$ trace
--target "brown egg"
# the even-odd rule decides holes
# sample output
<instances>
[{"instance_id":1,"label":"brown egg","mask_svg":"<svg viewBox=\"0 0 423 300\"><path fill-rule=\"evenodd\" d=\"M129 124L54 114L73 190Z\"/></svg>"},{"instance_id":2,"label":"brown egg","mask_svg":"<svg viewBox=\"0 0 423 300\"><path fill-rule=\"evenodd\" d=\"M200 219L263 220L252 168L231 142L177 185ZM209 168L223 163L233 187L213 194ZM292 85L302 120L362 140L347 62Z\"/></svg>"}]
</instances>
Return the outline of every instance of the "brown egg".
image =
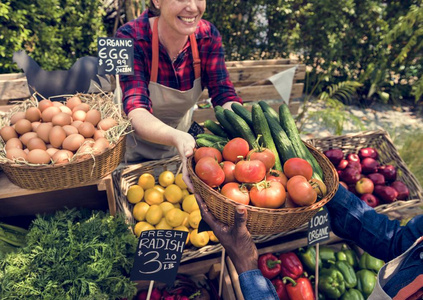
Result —
<instances>
[{"instance_id":1,"label":"brown egg","mask_svg":"<svg viewBox=\"0 0 423 300\"><path fill-rule=\"evenodd\" d=\"M92 141L88 139L87 139L81 147L79 148L78 153L91 153L92 151L92 146L94 145L94 141Z\"/></svg>"},{"instance_id":2,"label":"brown egg","mask_svg":"<svg viewBox=\"0 0 423 300\"><path fill-rule=\"evenodd\" d=\"M68 115L72 116L72 110L68 107L64 105L60 106L59 105L60 110L64 113L68 114Z\"/></svg>"},{"instance_id":3,"label":"brown egg","mask_svg":"<svg viewBox=\"0 0 423 300\"><path fill-rule=\"evenodd\" d=\"M78 121L73 121L71 125L76 128L78 129L79 127L83 122L84 121L76 120Z\"/></svg>"},{"instance_id":4,"label":"brown egg","mask_svg":"<svg viewBox=\"0 0 423 300\"><path fill-rule=\"evenodd\" d=\"M41 123L37 128L36 132L39 138L41 138L45 143L49 143L50 142L49 137L50 130L54 127L53 126L51 123Z\"/></svg>"},{"instance_id":5,"label":"brown egg","mask_svg":"<svg viewBox=\"0 0 423 300\"><path fill-rule=\"evenodd\" d=\"M25 118L25 112L17 112L13 114L10 119L10 123L11 125L16 124L17 121Z\"/></svg>"},{"instance_id":6,"label":"brown egg","mask_svg":"<svg viewBox=\"0 0 423 300\"><path fill-rule=\"evenodd\" d=\"M74 155L72 151L62 149L62 150L57 151L53 156L52 159L54 164L59 164L68 163L73 156Z\"/></svg>"},{"instance_id":7,"label":"brown egg","mask_svg":"<svg viewBox=\"0 0 423 300\"><path fill-rule=\"evenodd\" d=\"M67 136L65 130L60 126L55 126L50 130L49 135L49 140L51 145L56 148L60 148L61 147L63 142Z\"/></svg>"},{"instance_id":8,"label":"brown egg","mask_svg":"<svg viewBox=\"0 0 423 300\"><path fill-rule=\"evenodd\" d=\"M32 130L32 126L30 121L26 119L21 119L16 122L15 127L16 132L21 135L27 132L33 131Z\"/></svg>"},{"instance_id":9,"label":"brown egg","mask_svg":"<svg viewBox=\"0 0 423 300\"><path fill-rule=\"evenodd\" d=\"M74 121L85 121L86 117L86 112L82 110L76 110L78 111L73 111L72 117Z\"/></svg>"},{"instance_id":10,"label":"brown egg","mask_svg":"<svg viewBox=\"0 0 423 300\"><path fill-rule=\"evenodd\" d=\"M43 122L51 122L54 116L60 113L61 113L61 109L55 106L50 106L52 107L47 107L42 113L42 118Z\"/></svg>"},{"instance_id":11,"label":"brown egg","mask_svg":"<svg viewBox=\"0 0 423 300\"><path fill-rule=\"evenodd\" d=\"M46 152L51 156L49 157L53 157L54 154L58 151L59 151L59 149L51 147L48 147L52 145L49 145L51 144L47 145L47 149Z\"/></svg>"},{"instance_id":12,"label":"brown egg","mask_svg":"<svg viewBox=\"0 0 423 300\"><path fill-rule=\"evenodd\" d=\"M41 138L37 137L30 139L27 144L27 148L31 151L31 150L38 149L47 150L46 144L45 143Z\"/></svg>"},{"instance_id":13,"label":"brown egg","mask_svg":"<svg viewBox=\"0 0 423 300\"><path fill-rule=\"evenodd\" d=\"M53 106L60 107L65 105L61 102L59 101L51 101L53 102Z\"/></svg>"},{"instance_id":14,"label":"brown egg","mask_svg":"<svg viewBox=\"0 0 423 300\"><path fill-rule=\"evenodd\" d=\"M5 148L6 152L8 149L15 148L23 149L23 145L21 141L17 138L10 138L6 143Z\"/></svg>"},{"instance_id":15,"label":"brown egg","mask_svg":"<svg viewBox=\"0 0 423 300\"><path fill-rule=\"evenodd\" d=\"M77 96L74 96L70 98L66 101L66 106L68 106L71 110L76 106L82 103L81 99Z\"/></svg>"},{"instance_id":16,"label":"brown egg","mask_svg":"<svg viewBox=\"0 0 423 300\"><path fill-rule=\"evenodd\" d=\"M7 142L9 139L13 138L17 138L18 136L17 132L15 130L12 126L6 126L2 128L1 127L0 134L1 138L2 136L3 141Z\"/></svg>"},{"instance_id":17,"label":"brown egg","mask_svg":"<svg viewBox=\"0 0 423 300\"><path fill-rule=\"evenodd\" d=\"M109 143L107 139L105 138L99 138L99 139L95 141L94 145L92 147L94 154L99 154L103 152L109 147Z\"/></svg>"},{"instance_id":18,"label":"brown egg","mask_svg":"<svg viewBox=\"0 0 423 300\"><path fill-rule=\"evenodd\" d=\"M36 107L31 107L27 109L25 113L25 118L31 122L33 122L40 121L41 117L41 111Z\"/></svg>"},{"instance_id":19,"label":"brown egg","mask_svg":"<svg viewBox=\"0 0 423 300\"><path fill-rule=\"evenodd\" d=\"M38 104L38 107L41 112L42 112L48 107L54 106L53 105L52 101L47 99L45 99L41 100Z\"/></svg>"},{"instance_id":20,"label":"brown egg","mask_svg":"<svg viewBox=\"0 0 423 300\"><path fill-rule=\"evenodd\" d=\"M38 136L36 132L28 132L24 134L19 137L19 138L22 143L22 144L26 146L29 140L35 137L39 137Z\"/></svg>"},{"instance_id":21,"label":"brown egg","mask_svg":"<svg viewBox=\"0 0 423 300\"><path fill-rule=\"evenodd\" d=\"M29 153L29 149L27 148L25 148L24 151L27 155Z\"/></svg>"},{"instance_id":22,"label":"brown egg","mask_svg":"<svg viewBox=\"0 0 423 300\"><path fill-rule=\"evenodd\" d=\"M20 160L25 160L27 159L27 155L24 150L17 148L12 148L7 150L6 151L6 157L11 160L17 159Z\"/></svg>"},{"instance_id":23,"label":"brown egg","mask_svg":"<svg viewBox=\"0 0 423 300\"><path fill-rule=\"evenodd\" d=\"M51 162L51 158L49 154L45 151L47 150L37 149L33 149L35 150L30 150L27 156L27 160L29 163L38 164L47 164Z\"/></svg>"},{"instance_id":24,"label":"brown egg","mask_svg":"<svg viewBox=\"0 0 423 300\"><path fill-rule=\"evenodd\" d=\"M72 134L78 133L78 129L74 126L70 125L66 125L62 127L65 131L67 136L68 136Z\"/></svg>"},{"instance_id":25,"label":"brown egg","mask_svg":"<svg viewBox=\"0 0 423 300\"><path fill-rule=\"evenodd\" d=\"M95 130L95 128L93 124L89 122L83 122L78 128L79 133L85 137L85 138L89 138L93 137Z\"/></svg>"},{"instance_id":26,"label":"brown egg","mask_svg":"<svg viewBox=\"0 0 423 300\"><path fill-rule=\"evenodd\" d=\"M54 116L53 115L52 121L53 125L57 125L61 126L70 125L72 122L72 117L69 115L63 112L61 112Z\"/></svg>"},{"instance_id":27,"label":"brown egg","mask_svg":"<svg viewBox=\"0 0 423 300\"><path fill-rule=\"evenodd\" d=\"M37 122L33 122L31 123L32 127L32 131L34 131L35 132L37 128L41 123L42 122L35 121Z\"/></svg>"},{"instance_id":28,"label":"brown egg","mask_svg":"<svg viewBox=\"0 0 423 300\"><path fill-rule=\"evenodd\" d=\"M67 136L63 142L62 144L62 148L66 150L73 151L77 151L82 144L84 143L85 139L82 135L78 134L72 134L68 136Z\"/></svg>"},{"instance_id":29,"label":"brown egg","mask_svg":"<svg viewBox=\"0 0 423 300\"><path fill-rule=\"evenodd\" d=\"M98 140L100 138L104 138L105 136L105 132L106 131L97 129L94 134L93 138L95 139L93 140Z\"/></svg>"},{"instance_id":30,"label":"brown egg","mask_svg":"<svg viewBox=\"0 0 423 300\"><path fill-rule=\"evenodd\" d=\"M97 128L102 130L106 131L111 128L117 125L117 121L110 117L106 117L108 118L103 119L98 123Z\"/></svg>"},{"instance_id":31,"label":"brown egg","mask_svg":"<svg viewBox=\"0 0 423 300\"><path fill-rule=\"evenodd\" d=\"M86 114L85 121L92 123L95 126L97 126L98 123L101 119L101 115L100 111L99 111L95 109L90 109Z\"/></svg>"},{"instance_id":32,"label":"brown egg","mask_svg":"<svg viewBox=\"0 0 423 300\"><path fill-rule=\"evenodd\" d=\"M73 108L72 111L73 112L80 110L85 111L83 112L88 112L91 108L89 104L85 103L82 103L78 105Z\"/></svg>"}]
</instances>

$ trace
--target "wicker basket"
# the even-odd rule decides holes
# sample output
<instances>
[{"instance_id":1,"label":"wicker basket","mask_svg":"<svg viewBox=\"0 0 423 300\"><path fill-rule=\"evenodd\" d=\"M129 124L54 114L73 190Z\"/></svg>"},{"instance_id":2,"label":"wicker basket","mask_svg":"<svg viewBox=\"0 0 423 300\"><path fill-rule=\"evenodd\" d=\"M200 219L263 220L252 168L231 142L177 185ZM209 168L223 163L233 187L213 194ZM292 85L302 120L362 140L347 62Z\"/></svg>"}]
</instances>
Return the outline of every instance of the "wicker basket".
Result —
<instances>
[{"instance_id":1,"label":"wicker basket","mask_svg":"<svg viewBox=\"0 0 423 300\"><path fill-rule=\"evenodd\" d=\"M339 181L337 172L328 159L319 151L310 145L306 144L312 155L316 158L324 173L324 182L327 187L328 193L323 199L310 206L293 208L268 209L247 205L247 227L251 234L267 235L272 234L291 231L301 227L311 219L320 208L324 206L335 194L338 188ZM207 185L196 175L193 169L193 160L191 156L188 162L188 170L196 192L200 194L215 217L222 222L229 225L233 225L235 208L238 204Z\"/></svg>"},{"instance_id":2,"label":"wicker basket","mask_svg":"<svg viewBox=\"0 0 423 300\"><path fill-rule=\"evenodd\" d=\"M179 170L181 163L179 156L176 156L171 158L153 161L150 161L139 164L133 165L115 170L112 174L115 190L117 211L123 215L132 226L137 222L133 217L132 212L134 205L128 202L126 196L129 187L137 183L139 176L144 173L149 173L154 175L156 180L162 171L169 170L175 173ZM205 256L222 251L222 247L220 243L217 243L198 248L192 246L185 249L182 256L181 262ZM271 235L253 235L253 239L255 243L264 243L282 236L305 230L307 224L305 224L288 232L283 232Z\"/></svg>"},{"instance_id":3,"label":"wicker basket","mask_svg":"<svg viewBox=\"0 0 423 300\"><path fill-rule=\"evenodd\" d=\"M384 204L378 206L374 209L380 213L391 215L394 218L400 218L415 214L416 207L423 206L423 191L421 186L416 178L408 168L400 156L389 135L385 130L378 130L374 131L368 131L351 134L312 139L306 141L318 149L324 151L333 148L339 148L343 150L345 154L350 153L357 153L360 148L367 147L372 147L377 149L379 154L378 160L380 164L393 164L397 169L397 173L398 179L404 182L409 189L410 193L409 200L405 201L396 201L390 204Z\"/></svg>"},{"instance_id":4,"label":"wicker basket","mask_svg":"<svg viewBox=\"0 0 423 300\"><path fill-rule=\"evenodd\" d=\"M72 162L62 165L31 166L8 163L2 164L3 171L12 183L22 188L29 189L42 190L46 191L51 190L63 189L75 187L97 180L110 174L119 164L122 160L125 152L125 137L121 137L116 145L108 149L100 155L96 155L95 158L90 157L84 160Z\"/></svg>"}]
</instances>

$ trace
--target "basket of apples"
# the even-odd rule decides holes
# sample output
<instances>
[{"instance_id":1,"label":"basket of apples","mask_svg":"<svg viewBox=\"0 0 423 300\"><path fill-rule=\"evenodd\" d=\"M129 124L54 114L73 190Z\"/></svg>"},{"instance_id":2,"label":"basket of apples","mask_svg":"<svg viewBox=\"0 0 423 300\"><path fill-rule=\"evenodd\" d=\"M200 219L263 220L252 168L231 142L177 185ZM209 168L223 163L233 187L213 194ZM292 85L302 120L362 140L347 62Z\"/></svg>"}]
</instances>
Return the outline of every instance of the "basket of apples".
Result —
<instances>
[{"instance_id":1,"label":"basket of apples","mask_svg":"<svg viewBox=\"0 0 423 300\"><path fill-rule=\"evenodd\" d=\"M245 205L247 209L247 227L252 235L268 235L291 231L298 228L308 222L312 216L334 196L339 185L338 174L329 159L311 145L305 143L306 147L316 159L323 171L323 178L317 178L310 163L305 159L293 157L284 161L281 170L274 169L275 165L275 158L270 150L265 148L251 149L247 141L238 137L230 140L224 147L222 151L212 147L198 147L188 161L188 170L196 193L200 194L215 217L222 222L228 225L233 225L236 206L240 204Z\"/></svg>"},{"instance_id":2,"label":"basket of apples","mask_svg":"<svg viewBox=\"0 0 423 300\"><path fill-rule=\"evenodd\" d=\"M383 213L405 208L411 209L417 205L421 205L423 191L417 179L407 167L405 163L400 156L388 133L382 130L369 131L353 134L309 140L310 143L323 152L335 167L340 179L340 184L355 194L370 206Z\"/></svg>"}]
</instances>

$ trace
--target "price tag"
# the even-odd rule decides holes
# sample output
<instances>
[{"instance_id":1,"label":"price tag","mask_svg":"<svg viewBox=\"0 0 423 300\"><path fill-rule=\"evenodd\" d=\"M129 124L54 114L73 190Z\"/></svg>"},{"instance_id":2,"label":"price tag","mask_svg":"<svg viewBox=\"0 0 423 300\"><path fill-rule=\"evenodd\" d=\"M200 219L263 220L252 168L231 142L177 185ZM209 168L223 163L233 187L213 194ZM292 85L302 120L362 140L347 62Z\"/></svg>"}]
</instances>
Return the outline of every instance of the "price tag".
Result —
<instances>
[{"instance_id":1,"label":"price tag","mask_svg":"<svg viewBox=\"0 0 423 300\"><path fill-rule=\"evenodd\" d=\"M205 132L203 127L196 122L194 120L190 127L188 131L188 133L192 135L194 138L199 134L201 134Z\"/></svg>"},{"instance_id":2,"label":"price tag","mask_svg":"<svg viewBox=\"0 0 423 300\"><path fill-rule=\"evenodd\" d=\"M183 231L171 230L149 230L142 232L139 238L138 248L136 254L133 267L131 271L130 278L132 281L141 280L150 280L163 282L172 287L174 283L185 243L188 233Z\"/></svg>"},{"instance_id":3,"label":"price tag","mask_svg":"<svg viewBox=\"0 0 423 300\"><path fill-rule=\"evenodd\" d=\"M107 74L126 75L134 75L133 63L134 65L134 43L132 39L114 38L98 38L98 73L103 75Z\"/></svg>"},{"instance_id":4,"label":"price tag","mask_svg":"<svg viewBox=\"0 0 423 300\"><path fill-rule=\"evenodd\" d=\"M316 213L310 220L309 223L307 239L308 239L308 245L312 245L329 239L330 237L329 235L331 230L330 227L329 213L325 207L324 207Z\"/></svg>"}]
</instances>

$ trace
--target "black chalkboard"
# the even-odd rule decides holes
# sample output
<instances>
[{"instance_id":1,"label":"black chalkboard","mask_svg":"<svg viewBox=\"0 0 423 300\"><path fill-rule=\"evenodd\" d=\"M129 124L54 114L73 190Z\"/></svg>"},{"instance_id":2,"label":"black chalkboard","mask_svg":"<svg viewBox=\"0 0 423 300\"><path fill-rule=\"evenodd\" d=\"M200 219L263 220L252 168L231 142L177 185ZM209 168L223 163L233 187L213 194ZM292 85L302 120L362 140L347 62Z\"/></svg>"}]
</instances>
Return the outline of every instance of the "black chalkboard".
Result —
<instances>
[{"instance_id":1,"label":"black chalkboard","mask_svg":"<svg viewBox=\"0 0 423 300\"><path fill-rule=\"evenodd\" d=\"M307 239L308 239L308 245L312 245L330 239L329 235L331 230L330 225L330 221L328 212L324 206L323 208L316 213L310 220L309 223Z\"/></svg>"},{"instance_id":2,"label":"black chalkboard","mask_svg":"<svg viewBox=\"0 0 423 300\"><path fill-rule=\"evenodd\" d=\"M134 70L133 66L134 62L134 43L132 39L114 38L98 38L98 72L103 75L107 74L126 75L134 75Z\"/></svg>"},{"instance_id":3,"label":"black chalkboard","mask_svg":"<svg viewBox=\"0 0 423 300\"><path fill-rule=\"evenodd\" d=\"M196 122L194 120L190 127L188 131L188 133L192 135L194 138L199 134L201 134L205 132L204 128Z\"/></svg>"},{"instance_id":4,"label":"black chalkboard","mask_svg":"<svg viewBox=\"0 0 423 300\"><path fill-rule=\"evenodd\" d=\"M174 283L187 236L188 232L173 230L150 230L148 231L144 231L140 234L138 246L133 267L130 274L130 278L132 281L141 280L150 280L159 281L165 283L171 287Z\"/></svg>"}]
</instances>

